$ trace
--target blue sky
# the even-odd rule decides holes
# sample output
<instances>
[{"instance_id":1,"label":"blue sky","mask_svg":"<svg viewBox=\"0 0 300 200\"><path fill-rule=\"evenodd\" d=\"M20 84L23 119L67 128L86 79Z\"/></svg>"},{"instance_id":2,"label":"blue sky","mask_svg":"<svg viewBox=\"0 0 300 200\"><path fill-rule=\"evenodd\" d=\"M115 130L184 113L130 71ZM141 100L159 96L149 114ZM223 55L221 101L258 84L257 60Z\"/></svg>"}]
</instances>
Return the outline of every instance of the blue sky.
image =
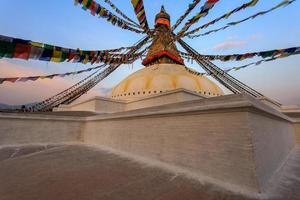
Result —
<instances>
[{"instance_id":1,"label":"blue sky","mask_svg":"<svg viewBox=\"0 0 300 200\"><path fill-rule=\"evenodd\" d=\"M103 19L93 16L88 12L84 11L78 6L74 6L73 0L0 0L0 34L72 48L89 49L102 49L117 48L121 46L130 46L142 37L142 35L123 30L108 23ZM223 31L195 39L186 41L202 54L224 54L239 53L300 46L300 2L297 1L291 5L277 10L268 14L227 29ZM285 104L300 104L300 56L292 56L287 58L267 63L230 73L235 77L268 96ZM86 68L90 66L70 63L47 63L39 61L30 61L2 59L0 63L0 77L14 75L9 71L12 67L16 70L20 69L18 74L31 75L36 75L72 71ZM16 104L29 103L55 94L56 90L47 93L30 95L23 91L28 91L28 87L40 88L45 87L41 80L34 83L18 83L14 84L8 83L0 85L0 102ZM152 28L155 15L160 9L163 4L170 16L173 24L184 11L192 0L144 0L148 22ZM123 65L109 77L99 84L94 90L94 94L100 93L103 88L111 88L127 76L142 67L139 60L131 66ZM278 4L281 0L261 0L256 6L235 14L227 20L223 20L208 28L207 30L218 28L229 22L242 19L259 11L265 10ZM220 0L212 10L207 17L203 18L192 28L205 23L250 0ZM58 85L57 92L62 88L66 88L87 75L87 74L71 77L63 81L58 78L52 80L47 87ZM129 0L111 0L130 17L136 21L135 15ZM258 59L251 59L241 62L214 62L220 67L224 69L229 67L242 65ZM203 71L198 65L185 62L196 70ZM194 13L200 9L199 5L188 18L192 17ZM101 4L108 8L103 0L97 0Z\"/></svg>"}]
</instances>

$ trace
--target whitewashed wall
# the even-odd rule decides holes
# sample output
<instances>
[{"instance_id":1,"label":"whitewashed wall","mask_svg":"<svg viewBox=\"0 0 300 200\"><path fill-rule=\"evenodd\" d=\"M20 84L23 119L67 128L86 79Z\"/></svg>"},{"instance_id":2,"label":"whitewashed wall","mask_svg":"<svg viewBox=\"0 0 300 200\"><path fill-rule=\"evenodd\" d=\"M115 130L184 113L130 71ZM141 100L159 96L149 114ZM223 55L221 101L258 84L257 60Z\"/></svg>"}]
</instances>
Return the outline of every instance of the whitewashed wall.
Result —
<instances>
[{"instance_id":1,"label":"whitewashed wall","mask_svg":"<svg viewBox=\"0 0 300 200\"><path fill-rule=\"evenodd\" d=\"M28 114L0 114L0 145L8 145L32 143L47 143L80 142L104 146L134 155L164 162L190 171L253 191L258 192L262 191L275 171L281 166L294 146L295 140L299 142L300 128L300 123L293 124L287 117L272 109L250 98L239 95L224 97L174 104L119 113L95 116L86 118L54 116L43 116Z\"/></svg>"},{"instance_id":2,"label":"whitewashed wall","mask_svg":"<svg viewBox=\"0 0 300 200\"><path fill-rule=\"evenodd\" d=\"M73 142L77 142L82 141L82 132L83 122L80 120L67 117L45 116L32 115L14 114L9 115L7 114L0 114L0 145L15 145L33 143L56 143Z\"/></svg>"}]
</instances>

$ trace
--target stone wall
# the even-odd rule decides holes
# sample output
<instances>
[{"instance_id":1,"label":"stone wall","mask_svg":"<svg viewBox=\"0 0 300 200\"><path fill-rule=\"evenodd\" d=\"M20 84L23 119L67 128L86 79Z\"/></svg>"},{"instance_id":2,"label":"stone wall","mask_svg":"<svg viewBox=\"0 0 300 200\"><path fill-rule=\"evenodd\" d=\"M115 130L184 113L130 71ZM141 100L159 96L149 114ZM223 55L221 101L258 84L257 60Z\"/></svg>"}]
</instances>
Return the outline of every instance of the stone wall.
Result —
<instances>
[{"instance_id":1,"label":"stone wall","mask_svg":"<svg viewBox=\"0 0 300 200\"><path fill-rule=\"evenodd\" d=\"M82 111L95 112L96 110L96 102L93 100L88 100L77 104L67 105L60 105L59 107L55 108L54 107L54 111Z\"/></svg>"},{"instance_id":2,"label":"stone wall","mask_svg":"<svg viewBox=\"0 0 300 200\"><path fill-rule=\"evenodd\" d=\"M207 98L197 93L185 90L186 89L178 89L174 90L161 93L154 94L143 98L139 97L133 99L129 101L120 100L102 97L95 97L82 102L69 105L61 105L57 108L54 109L54 111L85 111L101 113L111 113L120 112L139 109L169 104L181 102L185 102L195 100Z\"/></svg>"},{"instance_id":3,"label":"stone wall","mask_svg":"<svg viewBox=\"0 0 300 200\"><path fill-rule=\"evenodd\" d=\"M96 102L91 100L87 100L89 101L86 101L82 103L78 104L73 107L70 107L71 112L72 111L76 110L77 111L88 111L95 112L96 108Z\"/></svg>"},{"instance_id":4,"label":"stone wall","mask_svg":"<svg viewBox=\"0 0 300 200\"><path fill-rule=\"evenodd\" d=\"M250 135L252 142L252 146L254 153L254 157L256 168L256 172L258 179L259 186L263 189L267 185L268 181L277 169L283 165L287 158L290 152L295 145L293 133L293 129L292 124L288 121L284 119L269 115L260 111L252 113L251 111L249 114Z\"/></svg>"},{"instance_id":5,"label":"stone wall","mask_svg":"<svg viewBox=\"0 0 300 200\"><path fill-rule=\"evenodd\" d=\"M163 92L165 93L155 95L145 98L139 100L135 100L127 103L126 106L126 110L132 110L162 105L188 101L197 100L205 98L199 94L182 89L178 89L173 91L167 92Z\"/></svg>"},{"instance_id":6,"label":"stone wall","mask_svg":"<svg viewBox=\"0 0 300 200\"><path fill-rule=\"evenodd\" d=\"M294 123L294 133L295 141L298 147L299 146L300 148L300 120L298 120L298 121Z\"/></svg>"},{"instance_id":7,"label":"stone wall","mask_svg":"<svg viewBox=\"0 0 300 200\"><path fill-rule=\"evenodd\" d=\"M48 116L29 115L21 114L0 114L0 145L15 145L33 143L54 143L77 142L82 141L82 133L83 121L66 117Z\"/></svg>"},{"instance_id":8,"label":"stone wall","mask_svg":"<svg viewBox=\"0 0 300 200\"><path fill-rule=\"evenodd\" d=\"M103 97L95 97L79 103L68 105L61 105L57 108L54 109L54 111L85 111L101 113L107 113L120 112L125 110L125 102L116 100L110 99Z\"/></svg>"},{"instance_id":9,"label":"stone wall","mask_svg":"<svg viewBox=\"0 0 300 200\"><path fill-rule=\"evenodd\" d=\"M252 149L250 148L249 129L247 121L247 114L242 112L226 112L222 113L205 113L178 115L138 117L124 118L105 120L99 120L88 122L85 127L84 143L103 145L118 150L144 157L157 160L188 169L188 170L229 183L239 185L251 190L258 191L259 189L255 175L255 165L253 160Z\"/></svg>"},{"instance_id":10,"label":"stone wall","mask_svg":"<svg viewBox=\"0 0 300 200\"><path fill-rule=\"evenodd\" d=\"M300 123L292 124L288 117L254 99L240 95L231 95L209 99L203 99L129 111L119 113L105 114L85 118L75 117L68 117L58 116L27 114L0 114L0 145L11 145L31 143L47 143L82 142L89 144L99 145L148 159L156 160L229 184L235 185L250 191L262 192L271 176L281 167L294 145L293 131L295 132L296 140L299 145L300 131Z\"/></svg>"},{"instance_id":11,"label":"stone wall","mask_svg":"<svg viewBox=\"0 0 300 200\"><path fill-rule=\"evenodd\" d=\"M98 117L89 118L84 128L84 143L106 146L110 148L151 159L160 161L186 169L193 172L217 179L221 181L242 187L248 190L259 192L264 190L268 183L269 178L281 167L294 145L292 125L288 118L277 111L254 100L237 96L231 96L209 101L205 99L184 104L179 103L170 105Z\"/></svg>"},{"instance_id":12,"label":"stone wall","mask_svg":"<svg viewBox=\"0 0 300 200\"><path fill-rule=\"evenodd\" d=\"M96 102L95 100L96 109L95 111L99 113L108 113L121 112L125 110L125 103L123 102L117 101L113 101L102 98L97 98ZM74 110L76 110L75 108Z\"/></svg>"}]
</instances>

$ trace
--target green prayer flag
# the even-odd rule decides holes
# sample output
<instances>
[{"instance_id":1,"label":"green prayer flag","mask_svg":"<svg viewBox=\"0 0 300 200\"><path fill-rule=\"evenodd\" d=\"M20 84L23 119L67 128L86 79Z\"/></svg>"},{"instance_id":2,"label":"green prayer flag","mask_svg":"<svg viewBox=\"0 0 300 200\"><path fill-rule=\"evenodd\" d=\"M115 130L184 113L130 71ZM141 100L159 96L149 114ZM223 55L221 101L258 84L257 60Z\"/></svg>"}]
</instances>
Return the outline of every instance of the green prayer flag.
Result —
<instances>
[{"instance_id":1,"label":"green prayer flag","mask_svg":"<svg viewBox=\"0 0 300 200\"><path fill-rule=\"evenodd\" d=\"M14 54L16 45L14 42L4 41L0 41L0 58L4 57L8 58L12 58Z\"/></svg>"}]
</instances>

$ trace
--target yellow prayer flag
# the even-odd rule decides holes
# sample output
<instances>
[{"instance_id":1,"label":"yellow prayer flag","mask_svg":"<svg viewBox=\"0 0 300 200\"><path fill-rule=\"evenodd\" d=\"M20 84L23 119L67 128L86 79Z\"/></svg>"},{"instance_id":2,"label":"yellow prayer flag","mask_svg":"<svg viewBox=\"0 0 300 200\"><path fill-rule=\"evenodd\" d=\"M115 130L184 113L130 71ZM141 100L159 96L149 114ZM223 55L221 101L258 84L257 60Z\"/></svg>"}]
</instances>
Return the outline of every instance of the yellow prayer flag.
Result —
<instances>
[{"instance_id":1,"label":"yellow prayer flag","mask_svg":"<svg viewBox=\"0 0 300 200\"><path fill-rule=\"evenodd\" d=\"M45 45L43 43L35 42L31 42L33 41L30 42L32 46L37 47L43 47Z\"/></svg>"},{"instance_id":2,"label":"yellow prayer flag","mask_svg":"<svg viewBox=\"0 0 300 200\"><path fill-rule=\"evenodd\" d=\"M131 0L133 6L136 7L140 0Z\"/></svg>"},{"instance_id":3,"label":"yellow prayer flag","mask_svg":"<svg viewBox=\"0 0 300 200\"><path fill-rule=\"evenodd\" d=\"M249 5L251 7L256 5L259 0L252 0Z\"/></svg>"},{"instance_id":4,"label":"yellow prayer flag","mask_svg":"<svg viewBox=\"0 0 300 200\"><path fill-rule=\"evenodd\" d=\"M53 55L50 61L55 62L61 62L62 52L57 50L54 50Z\"/></svg>"}]
</instances>

